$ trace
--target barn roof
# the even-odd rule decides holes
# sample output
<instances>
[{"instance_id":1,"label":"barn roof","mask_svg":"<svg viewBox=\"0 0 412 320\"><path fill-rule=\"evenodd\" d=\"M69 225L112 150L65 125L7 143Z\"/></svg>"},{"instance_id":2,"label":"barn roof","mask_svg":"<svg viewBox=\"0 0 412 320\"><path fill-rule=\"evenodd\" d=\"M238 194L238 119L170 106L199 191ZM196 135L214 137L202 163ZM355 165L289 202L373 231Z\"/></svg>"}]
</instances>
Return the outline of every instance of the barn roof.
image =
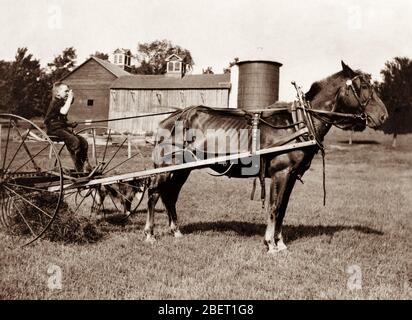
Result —
<instances>
[{"instance_id":1,"label":"barn roof","mask_svg":"<svg viewBox=\"0 0 412 320\"><path fill-rule=\"evenodd\" d=\"M100 59L96 57L91 57L91 59L93 59L105 68L110 72L114 74L117 77L126 76L131 74L127 72L121 68L109 62L110 61Z\"/></svg>"},{"instance_id":2,"label":"barn roof","mask_svg":"<svg viewBox=\"0 0 412 320\"><path fill-rule=\"evenodd\" d=\"M63 80L67 78L79 69L90 61L93 60L95 61L108 71L118 78L124 76L130 75L130 73L129 73L117 66L107 61L93 56L91 57L81 64L68 74L59 80Z\"/></svg>"},{"instance_id":3,"label":"barn roof","mask_svg":"<svg viewBox=\"0 0 412 320\"><path fill-rule=\"evenodd\" d=\"M114 81L111 86L111 89L207 89L230 88L230 74L198 74L196 75L186 75L182 78L168 77L164 75L135 75L123 76Z\"/></svg>"}]
</instances>

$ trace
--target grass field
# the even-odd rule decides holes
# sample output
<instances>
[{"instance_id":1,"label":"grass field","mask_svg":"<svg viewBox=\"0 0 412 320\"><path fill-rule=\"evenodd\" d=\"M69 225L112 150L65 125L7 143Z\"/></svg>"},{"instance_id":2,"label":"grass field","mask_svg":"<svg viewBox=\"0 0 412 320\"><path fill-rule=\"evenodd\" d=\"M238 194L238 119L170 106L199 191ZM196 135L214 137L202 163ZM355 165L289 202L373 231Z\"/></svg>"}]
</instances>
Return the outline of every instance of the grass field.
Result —
<instances>
[{"instance_id":1,"label":"grass field","mask_svg":"<svg viewBox=\"0 0 412 320\"><path fill-rule=\"evenodd\" d=\"M391 137L371 131L355 134L353 145L347 145L347 133L335 130L327 138L327 206L322 205L322 170L320 156L315 157L311 168L304 176L304 184L296 184L285 219L284 237L289 250L275 255L267 255L263 243L266 217L260 213L260 202L249 200L252 180L244 180L212 177L203 171L194 171L183 189L178 204L178 214L184 238L176 239L168 234L166 213L160 211L156 216L156 233L158 240L154 245L144 242L143 230L145 219L143 210L125 226L105 225L105 238L95 244L81 245L64 245L43 240L23 249L13 247L11 238L2 232L0 236L1 260L0 299L275 299L412 299L411 224L412 198L412 136L400 136L396 151L391 148ZM61 269L62 285L61 290L51 290L48 285L53 264Z\"/></svg>"}]
</instances>

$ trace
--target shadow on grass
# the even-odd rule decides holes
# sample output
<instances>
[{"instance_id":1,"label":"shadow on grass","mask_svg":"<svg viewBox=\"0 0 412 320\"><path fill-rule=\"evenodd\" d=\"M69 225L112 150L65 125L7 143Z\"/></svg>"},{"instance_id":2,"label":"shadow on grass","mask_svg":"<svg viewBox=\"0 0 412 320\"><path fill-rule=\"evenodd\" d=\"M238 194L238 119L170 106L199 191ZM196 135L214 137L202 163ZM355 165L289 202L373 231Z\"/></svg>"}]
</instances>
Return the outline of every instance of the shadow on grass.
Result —
<instances>
[{"instance_id":1,"label":"shadow on grass","mask_svg":"<svg viewBox=\"0 0 412 320\"><path fill-rule=\"evenodd\" d=\"M375 140L353 140L352 143L354 145L377 145L381 144L381 143ZM347 140L340 140L337 142L344 144L349 145Z\"/></svg>"},{"instance_id":2,"label":"shadow on grass","mask_svg":"<svg viewBox=\"0 0 412 320\"><path fill-rule=\"evenodd\" d=\"M181 227L181 231L185 234L189 234L199 232L215 231L218 232L232 231L241 236L249 237L257 235L263 236L265 232L266 226L265 224L235 221L218 221L216 222L201 222L188 224ZM346 230L353 230L361 233L368 234L383 235L383 232L363 226L325 226L319 225L315 226L303 225L295 226L287 225L283 227L283 234L286 241L291 242L303 238L307 238L325 235L333 236L335 233Z\"/></svg>"}]
</instances>

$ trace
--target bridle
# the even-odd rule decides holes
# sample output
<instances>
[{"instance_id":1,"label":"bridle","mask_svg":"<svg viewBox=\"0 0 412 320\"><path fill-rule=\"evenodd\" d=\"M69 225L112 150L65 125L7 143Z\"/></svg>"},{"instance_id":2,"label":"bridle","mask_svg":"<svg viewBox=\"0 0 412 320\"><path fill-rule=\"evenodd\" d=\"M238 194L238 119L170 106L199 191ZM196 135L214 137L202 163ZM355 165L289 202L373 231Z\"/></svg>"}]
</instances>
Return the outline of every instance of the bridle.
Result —
<instances>
[{"instance_id":1,"label":"bridle","mask_svg":"<svg viewBox=\"0 0 412 320\"><path fill-rule=\"evenodd\" d=\"M344 113L335 111L337 107L340 93L340 88L336 93L332 109L331 111L314 109L311 107L310 102L305 99L303 105L297 106L300 108L309 113L323 122L329 125L334 125L341 129L340 123L341 125L345 120L350 119L363 122L366 124L367 118L365 111L367 106L373 98L373 85L368 82L364 79L362 75L356 75L356 76L346 81L346 95L349 95L349 92L352 92L358 104L357 107L357 112L353 113ZM366 84L370 92L369 96L363 101L361 95L362 87ZM354 84L356 80L360 80L358 91Z\"/></svg>"},{"instance_id":2,"label":"bridle","mask_svg":"<svg viewBox=\"0 0 412 320\"><path fill-rule=\"evenodd\" d=\"M351 79L346 81L347 92L346 94L348 95L349 88L351 90L354 96L358 103L358 106L362 115L364 115L365 120L366 119L365 110L367 106L371 100L373 96L373 86L370 82L365 81L361 75L357 75ZM363 101L362 102L361 95L362 86L366 85L370 92L369 96ZM354 85L355 80L357 80L358 78L360 82L359 89L359 94L357 91Z\"/></svg>"}]
</instances>

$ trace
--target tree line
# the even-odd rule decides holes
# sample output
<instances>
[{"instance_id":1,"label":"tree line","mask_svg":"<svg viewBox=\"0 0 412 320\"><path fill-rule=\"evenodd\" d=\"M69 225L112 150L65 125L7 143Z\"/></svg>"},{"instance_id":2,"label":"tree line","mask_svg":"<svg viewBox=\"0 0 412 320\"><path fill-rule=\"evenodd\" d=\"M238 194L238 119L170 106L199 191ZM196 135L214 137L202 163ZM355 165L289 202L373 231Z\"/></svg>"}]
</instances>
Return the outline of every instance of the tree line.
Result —
<instances>
[{"instance_id":1,"label":"tree line","mask_svg":"<svg viewBox=\"0 0 412 320\"><path fill-rule=\"evenodd\" d=\"M39 60L29 53L28 48L18 48L13 61L0 60L0 112L14 113L29 118L44 115L51 100L51 89L54 83L72 71L77 65L77 57L76 50L70 46L52 60L46 67L42 68ZM378 93L388 109L389 117L380 129L387 134L392 134L394 138L394 146L396 146L396 138L398 134L412 133L412 60L406 57L396 57L386 62L381 72L383 80L375 83ZM194 61L190 51L167 40L156 40L156 41L138 44L138 52L136 57L139 62L139 66L132 66L130 73L137 74L164 74L166 70L166 58L174 53L183 58L189 70L193 69ZM97 51L90 55L105 60L109 60L109 54ZM230 68L240 60L235 57L223 71L225 73L230 73ZM204 74L213 74L212 66L202 70Z\"/></svg>"},{"instance_id":2,"label":"tree line","mask_svg":"<svg viewBox=\"0 0 412 320\"><path fill-rule=\"evenodd\" d=\"M0 60L0 112L4 112L16 114L25 117L30 118L44 115L51 99L51 89L54 83L73 70L76 64L76 53L75 49L71 47L66 49L44 68L41 67L40 60L34 58L25 46L24 48L18 48L15 56L14 61L8 61Z\"/></svg>"}]
</instances>

